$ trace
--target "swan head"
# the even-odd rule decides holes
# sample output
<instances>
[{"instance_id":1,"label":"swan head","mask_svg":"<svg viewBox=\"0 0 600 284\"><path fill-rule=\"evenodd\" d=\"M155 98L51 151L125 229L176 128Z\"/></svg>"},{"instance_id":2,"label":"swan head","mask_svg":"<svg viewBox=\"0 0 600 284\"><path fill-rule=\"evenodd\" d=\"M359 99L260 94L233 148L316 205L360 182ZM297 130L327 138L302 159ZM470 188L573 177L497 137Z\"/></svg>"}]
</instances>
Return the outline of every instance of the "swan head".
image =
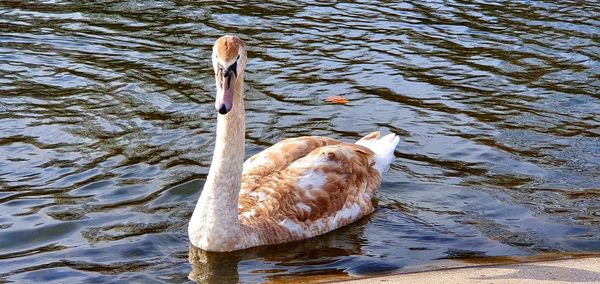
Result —
<instances>
[{"instance_id":1,"label":"swan head","mask_svg":"<svg viewBox=\"0 0 600 284\"><path fill-rule=\"evenodd\" d=\"M240 88L233 88L242 80L247 61L247 53L245 44L238 36L226 35L217 39L213 47L212 58L213 66L215 74L215 79L217 90L217 94L215 102L215 107L219 114L224 115L228 113L233 107L234 96L240 96L243 94L236 94Z\"/></svg>"}]
</instances>

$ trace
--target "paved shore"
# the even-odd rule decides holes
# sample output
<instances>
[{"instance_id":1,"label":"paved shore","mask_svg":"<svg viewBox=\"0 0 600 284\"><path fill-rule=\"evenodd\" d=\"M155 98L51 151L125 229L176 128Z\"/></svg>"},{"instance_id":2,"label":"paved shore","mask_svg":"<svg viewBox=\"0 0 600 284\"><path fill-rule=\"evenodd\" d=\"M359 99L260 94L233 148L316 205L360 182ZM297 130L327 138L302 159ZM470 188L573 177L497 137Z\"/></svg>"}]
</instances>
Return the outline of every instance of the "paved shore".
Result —
<instances>
[{"instance_id":1,"label":"paved shore","mask_svg":"<svg viewBox=\"0 0 600 284\"><path fill-rule=\"evenodd\" d=\"M469 267L457 268L449 268L440 270L410 273L345 281L343 283L441 283L445 284L460 283L579 283L600 283L600 257L582 257L570 259L512 264L492 265L478 265Z\"/></svg>"}]
</instances>

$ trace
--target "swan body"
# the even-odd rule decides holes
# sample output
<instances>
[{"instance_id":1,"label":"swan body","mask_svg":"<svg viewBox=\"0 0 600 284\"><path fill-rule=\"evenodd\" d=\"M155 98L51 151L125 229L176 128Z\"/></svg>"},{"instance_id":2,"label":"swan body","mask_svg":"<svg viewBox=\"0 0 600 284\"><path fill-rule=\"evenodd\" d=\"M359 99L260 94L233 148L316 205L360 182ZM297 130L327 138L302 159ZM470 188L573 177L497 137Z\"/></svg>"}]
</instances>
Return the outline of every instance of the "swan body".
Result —
<instances>
[{"instance_id":1,"label":"swan body","mask_svg":"<svg viewBox=\"0 0 600 284\"><path fill-rule=\"evenodd\" d=\"M217 135L214 155L207 179L189 224L188 231L191 243L198 248L209 251L230 251L300 240L323 234L356 221L374 210L371 200L381 183L381 174L386 171L394 157L394 150L399 141L397 135L391 134L381 137L379 132L374 132L353 143L347 143L324 137L308 136L283 140L244 161L245 116L243 98L243 77L247 60L245 44L236 36L223 36L217 40L213 48L213 64L217 89L215 107L217 111Z\"/></svg>"}]
</instances>

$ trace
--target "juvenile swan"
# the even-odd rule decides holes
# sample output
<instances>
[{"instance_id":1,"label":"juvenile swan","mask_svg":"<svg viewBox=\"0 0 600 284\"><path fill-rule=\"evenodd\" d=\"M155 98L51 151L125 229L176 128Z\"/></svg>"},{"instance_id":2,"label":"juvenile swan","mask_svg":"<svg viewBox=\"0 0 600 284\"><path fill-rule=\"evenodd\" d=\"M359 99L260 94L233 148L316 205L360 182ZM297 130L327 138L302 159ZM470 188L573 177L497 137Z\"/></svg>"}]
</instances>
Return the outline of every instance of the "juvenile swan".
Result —
<instances>
[{"instance_id":1,"label":"juvenile swan","mask_svg":"<svg viewBox=\"0 0 600 284\"><path fill-rule=\"evenodd\" d=\"M207 179L190 221L188 229L190 241L194 246L207 251L234 251L256 246L276 244L310 238L347 225L374 211L371 199L380 186L382 173L387 170L394 157L394 150L400 138L392 133L380 138L379 132L374 132L351 144L324 137L310 136L286 139L244 161L245 147L244 73L247 62L246 44L236 36L227 35L218 39L213 46L212 59L217 90L215 105L218 112L215 150Z\"/></svg>"}]
</instances>

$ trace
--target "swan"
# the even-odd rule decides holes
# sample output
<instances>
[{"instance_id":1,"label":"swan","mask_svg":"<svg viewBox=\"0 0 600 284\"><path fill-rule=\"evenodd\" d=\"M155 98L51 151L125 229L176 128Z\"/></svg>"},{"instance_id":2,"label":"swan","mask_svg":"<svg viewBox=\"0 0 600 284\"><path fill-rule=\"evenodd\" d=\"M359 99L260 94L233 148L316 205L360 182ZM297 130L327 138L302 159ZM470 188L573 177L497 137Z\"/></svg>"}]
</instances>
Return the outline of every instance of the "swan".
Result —
<instances>
[{"instance_id":1,"label":"swan","mask_svg":"<svg viewBox=\"0 0 600 284\"><path fill-rule=\"evenodd\" d=\"M252 247L297 241L323 234L351 223L373 212L372 198L380 186L382 173L387 170L394 157L394 151L400 138L392 133L382 137L379 132L374 132L353 143L347 143L326 137L308 136L283 140L244 161L245 149L244 73L247 62L246 44L238 37L226 34L215 41L212 52L212 58L217 92L215 100L217 115L216 141L212 162L202 191L190 220L188 228L189 239L192 245L203 250L221 252L240 250Z\"/></svg>"}]
</instances>

